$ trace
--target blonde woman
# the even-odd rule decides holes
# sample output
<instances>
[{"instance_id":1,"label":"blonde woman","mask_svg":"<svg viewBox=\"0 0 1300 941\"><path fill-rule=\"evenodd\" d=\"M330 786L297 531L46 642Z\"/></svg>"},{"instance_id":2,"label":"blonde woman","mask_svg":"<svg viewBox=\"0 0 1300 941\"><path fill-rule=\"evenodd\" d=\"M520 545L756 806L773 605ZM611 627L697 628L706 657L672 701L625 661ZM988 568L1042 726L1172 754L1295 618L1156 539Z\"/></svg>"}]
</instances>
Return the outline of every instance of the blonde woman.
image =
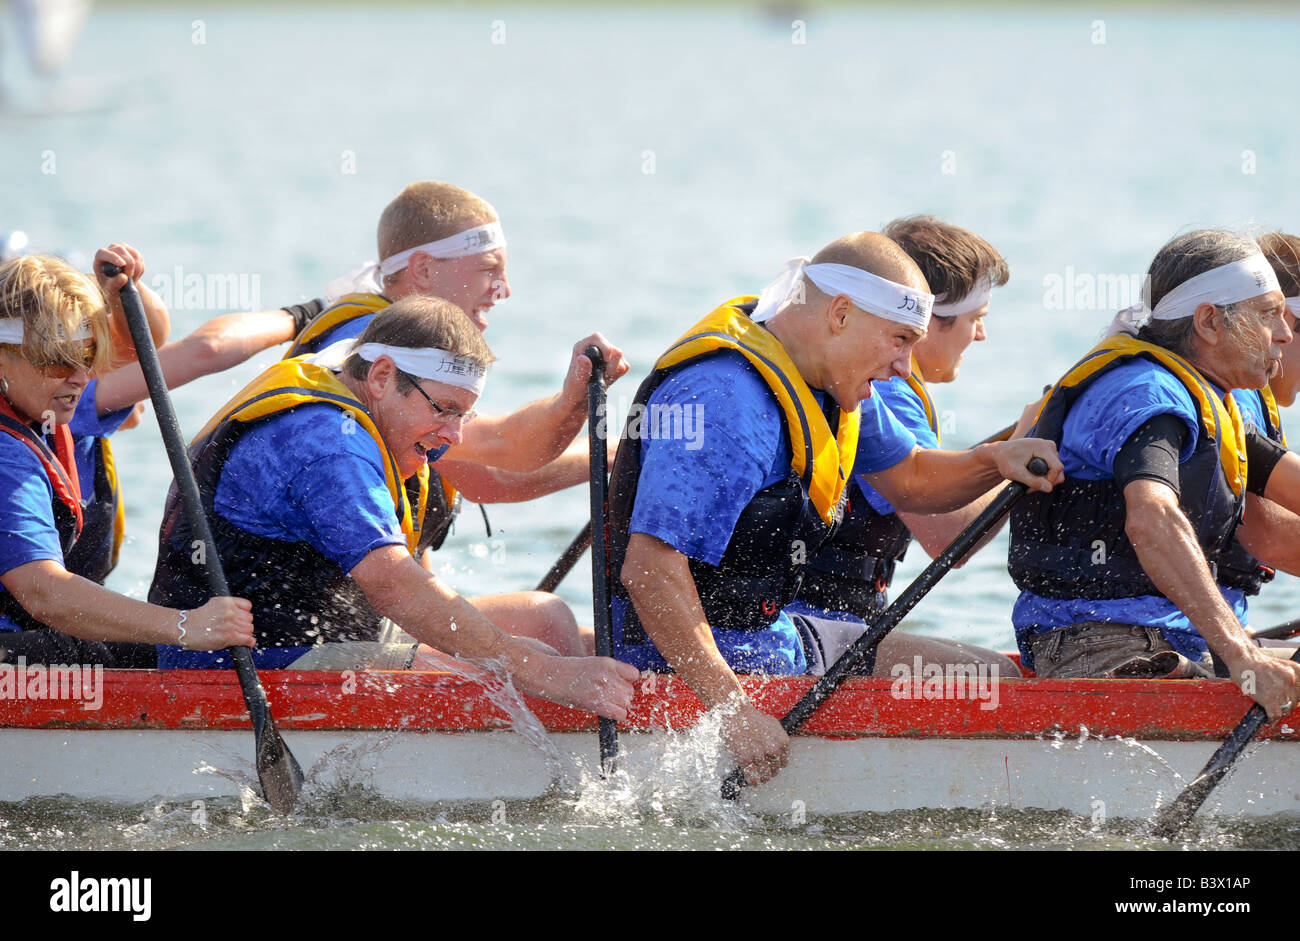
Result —
<instances>
[{"instance_id":1,"label":"blonde woman","mask_svg":"<svg viewBox=\"0 0 1300 941\"><path fill-rule=\"evenodd\" d=\"M73 438L67 427L92 376L120 364L130 354L113 341L127 334L116 295L129 277L139 279L144 262L132 248L116 244L95 253L96 271L106 261L124 269L116 278L94 281L56 257L27 255L0 266L0 662L24 659L29 663L101 663L107 666L152 666L154 643L167 643L205 650L253 644L251 608L245 599L217 598L186 612L128 599L81 576L67 561L84 526L82 486L77 474ZM114 299L111 321L105 297Z\"/></svg>"}]
</instances>

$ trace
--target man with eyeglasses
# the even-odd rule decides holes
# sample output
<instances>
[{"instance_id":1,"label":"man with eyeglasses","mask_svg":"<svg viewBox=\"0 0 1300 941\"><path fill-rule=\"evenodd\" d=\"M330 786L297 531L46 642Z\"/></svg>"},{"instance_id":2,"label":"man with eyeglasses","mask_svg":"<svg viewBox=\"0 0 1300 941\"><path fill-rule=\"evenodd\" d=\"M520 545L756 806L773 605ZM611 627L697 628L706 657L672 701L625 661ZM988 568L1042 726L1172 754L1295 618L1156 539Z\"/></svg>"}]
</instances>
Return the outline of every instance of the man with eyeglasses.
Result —
<instances>
[{"instance_id":1,"label":"man with eyeglasses","mask_svg":"<svg viewBox=\"0 0 1300 941\"><path fill-rule=\"evenodd\" d=\"M252 602L259 666L301 669L437 669L443 655L501 660L521 691L614 718L624 718L638 671L607 658L568 656L581 648L571 617L567 636L532 632L530 622L508 624L513 636L414 561L421 546L420 485L431 450L460 442L465 422L481 392L491 354L480 333L453 304L434 298L410 296L382 310L356 341L315 356L284 360L269 368L221 409L195 439L190 455L231 591ZM158 603L182 608L207 595L204 565L173 488L163 520L158 564L149 596ZM159 667L215 667L227 656L168 647L159 650ZM383 616L398 624L420 644L386 644L379 640Z\"/></svg>"},{"instance_id":2,"label":"man with eyeglasses","mask_svg":"<svg viewBox=\"0 0 1300 941\"><path fill-rule=\"evenodd\" d=\"M380 260L329 286L333 300L298 336L285 358L322 352L333 344L359 336L379 311L394 302L413 295L438 297L458 305L480 332L488 328L488 311L511 294L506 272L506 241L497 212L490 204L469 191L445 182L425 181L410 184L382 211L377 236ZM589 470L586 446L574 440L586 421L586 386L592 366L582 350L595 345L605 358L607 383L629 371L621 351L596 332L575 343L561 390L504 415L479 415L450 452L445 444L430 451L428 502L422 526L427 549L438 549L452 525L462 497L482 504L530 500L587 481ZM533 632L567 631L574 615L554 594L529 591L477 597L473 602L497 623L528 624ZM421 562L432 569L430 554L421 552ZM590 632L585 632L584 644L593 647Z\"/></svg>"}]
</instances>

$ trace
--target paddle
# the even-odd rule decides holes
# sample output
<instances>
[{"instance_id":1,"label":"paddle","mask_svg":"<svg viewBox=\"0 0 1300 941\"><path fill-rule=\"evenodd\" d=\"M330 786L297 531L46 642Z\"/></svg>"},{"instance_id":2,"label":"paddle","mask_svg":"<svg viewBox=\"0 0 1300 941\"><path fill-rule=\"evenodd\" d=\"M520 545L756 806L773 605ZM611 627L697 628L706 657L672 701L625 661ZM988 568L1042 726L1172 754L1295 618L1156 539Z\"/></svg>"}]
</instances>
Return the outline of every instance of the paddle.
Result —
<instances>
[{"instance_id":1,"label":"paddle","mask_svg":"<svg viewBox=\"0 0 1300 941\"><path fill-rule=\"evenodd\" d=\"M568 574L592 542L592 525L590 519L577 534L548 572L537 585L536 591L553 592Z\"/></svg>"},{"instance_id":2,"label":"paddle","mask_svg":"<svg viewBox=\"0 0 1300 941\"><path fill-rule=\"evenodd\" d=\"M609 587L609 562L607 538L608 492L605 422L604 360L599 350L592 345L583 352L591 360L592 368L588 384L591 520L602 522L598 528L588 524L592 545L593 607L596 656L613 658L612 614ZM601 772L604 777L614 771L618 753L617 724L615 720L601 717L599 721L599 737Z\"/></svg>"},{"instance_id":3,"label":"paddle","mask_svg":"<svg viewBox=\"0 0 1300 941\"><path fill-rule=\"evenodd\" d=\"M794 734L835 691L853 670L952 567L968 553L1029 488L1018 481L1007 485L980 514L908 587L833 664L780 722L788 734ZM722 796L733 801L746 783L742 770L734 769L722 783ZM1046 462L1036 456L1028 464L1029 472L1040 476L1046 474L1048 469Z\"/></svg>"},{"instance_id":4,"label":"paddle","mask_svg":"<svg viewBox=\"0 0 1300 941\"><path fill-rule=\"evenodd\" d=\"M1252 633L1252 638L1257 639L1286 640L1300 634L1300 620L1294 620L1267 629L1263 629Z\"/></svg>"},{"instance_id":5,"label":"paddle","mask_svg":"<svg viewBox=\"0 0 1300 941\"><path fill-rule=\"evenodd\" d=\"M129 278L119 294L173 472L192 531L204 548L209 585L213 596L230 596L229 590L187 455L181 431L174 412L140 298L133 282ZM267 802L279 813L288 813L294 807L304 776L298 763L278 733L249 648L237 646L229 648L254 730L257 773ZM121 273L121 268L104 262L103 273L110 278Z\"/></svg>"},{"instance_id":6,"label":"paddle","mask_svg":"<svg viewBox=\"0 0 1300 941\"><path fill-rule=\"evenodd\" d=\"M587 521L545 576L539 582L536 591L553 592L568 574L591 543L591 522ZM1005 441L1009 439L1015 428L1013 424L983 439L975 445ZM1296 632L1300 632L1299 625Z\"/></svg>"},{"instance_id":7,"label":"paddle","mask_svg":"<svg viewBox=\"0 0 1300 941\"><path fill-rule=\"evenodd\" d=\"M1158 838L1173 839L1196 813L1216 786L1226 775L1247 745L1267 722L1266 711L1257 703L1251 706L1242 719L1216 751L1194 781L1186 787L1172 803L1160 811L1152 827L1152 834ZM1300 659L1300 647L1291 658L1294 662Z\"/></svg>"}]
</instances>

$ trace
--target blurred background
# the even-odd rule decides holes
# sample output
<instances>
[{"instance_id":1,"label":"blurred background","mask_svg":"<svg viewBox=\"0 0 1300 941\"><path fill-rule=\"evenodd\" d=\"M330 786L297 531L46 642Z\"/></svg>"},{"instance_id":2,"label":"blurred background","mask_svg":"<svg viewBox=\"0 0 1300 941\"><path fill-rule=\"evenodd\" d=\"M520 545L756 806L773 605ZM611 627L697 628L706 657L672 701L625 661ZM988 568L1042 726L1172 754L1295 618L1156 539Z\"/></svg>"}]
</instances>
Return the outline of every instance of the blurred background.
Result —
<instances>
[{"instance_id":1,"label":"blurred background","mask_svg":"<svg viewBox=\"0 0 1300 941\"><path fill-rule=\"evenodd\" d=\"M811 254L831 239L911 213L934 213L987 237L1009 260L1012 281L994 294L986 342L969 350L958 382L934 388L946 442L965 446L1004 426L1093 343L1166 239L1195 227L1300 230L1300 187L1294 169L1300 138L1294 107L1298 21L1290 8L1014 4L996 7L827 4L191 4L11 3L0 11L0 232L24 231L32 250L59 251L86 262L98 246L126 240L146 255L149 283L171 291L174 338L224 310L279 306L320 295L326 283L374 256L378 212L408 181L439 178L467 187L496 205L507 231L512 298L493 310L487 338L500 360L480 407L501 412L558 389L572 343L596 329L629 352L635 373L610 389L611 403L624 408L657 353L721 300L761 289L790 255ZM491 507L492 537L470 506L441 554L449 582L467 593L531 588L583 522L588 500L581 487L528 505ZM1014 587L1005 571L1005 535L941 585L907 621L909 627L1008 649ZM169 470L152 417L116 439L131 532L112 585L138 597L148 589ZM277 353L182 389L174 397L188 435ZM1293 617L1294 580L1280 579L1253 609L1256 627ZM561 590L585 618L590 610L589 568L585 559ZM914 548L901 574L904 585L925 560Z\"/></svg>"}]
</instances>

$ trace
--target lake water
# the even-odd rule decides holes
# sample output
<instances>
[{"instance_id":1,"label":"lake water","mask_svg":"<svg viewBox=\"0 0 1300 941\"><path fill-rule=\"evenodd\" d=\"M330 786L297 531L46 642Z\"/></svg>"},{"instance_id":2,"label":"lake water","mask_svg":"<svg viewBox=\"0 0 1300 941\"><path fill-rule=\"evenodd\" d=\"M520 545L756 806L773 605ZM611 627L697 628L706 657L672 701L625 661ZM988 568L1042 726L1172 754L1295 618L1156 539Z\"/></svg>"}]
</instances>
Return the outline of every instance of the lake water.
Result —
<instances>
[{"instance_id":1,"label":"lake water","mask_svg":"<svg viewBox=\"0 0 1300 941\"><path fill-rule=\"evenodd\" d=\"M0 229L25 229L36 248L85 252L118 239L140 247L159 286L237 284L241 302L172 301L176 337L231 305L275 306L318 295L326 282L373 256L377 213L411 179L453 180L495 203L509 236L512 298L492 312L488 339L499 359L480 408L500 412L556 390L572 343L596 329L627 350L635 372L610 390L626 402L658 352L721 299L759 290L791 255L812 253L835 236L930 211L984 235L1006 255L1013 277L994 297L987 342L968 351L959 382L933 389L947 443L969 444L1006 425L1092 343L1161 244L1182 230L1217 225L1257 231L1300 228L1300 182L1292 172L1300 136L1293 109L1297 17L1280 11L1181 14L1117 8L883 9L835 6L778 14L744 6L647 8L212 5L200 14L161 7L96 8L65 74L51 82L32 79L9 41L0 60L8 91L0 115ZM582 523L588 500L581 487L526 505L491 508L491 538L471 506L442 552L448 581L467 593L531 588ZM219 846L495 846L498 835L452 814L345 808L339 817L286 828L253 809L215 836ZM723 821L684 831L651 816L614 836L621 846L933 846L924 815L831 823L815 838L760 821ZM1014 588L1005 572L1005 535L929 594L905 626L1006 650ZM185 846L195 839L161 813L49 802L1 808L0 846L48 845L49 827L86 845ZM125 481L130 535L112 586L140 597L148 586L169 470L152 419L114 440ZM942 845L1073 845L1097 840L1077 819L1033 818L1043 829L944 813ZM275 353L175 393L181 424L191 434ZM560 799L526 807L540 835L520 842L541 846L586 845ZM1281 576L1252 610L1256 627L1290 619L1296 583ZM1210 837L1204 845L1300 845L1286 827ZM590 612L590 587L574 574L560 592L580 612ZM924 564L914 548L899 575L904 585Z\"/></svg>"}]
</instances>

